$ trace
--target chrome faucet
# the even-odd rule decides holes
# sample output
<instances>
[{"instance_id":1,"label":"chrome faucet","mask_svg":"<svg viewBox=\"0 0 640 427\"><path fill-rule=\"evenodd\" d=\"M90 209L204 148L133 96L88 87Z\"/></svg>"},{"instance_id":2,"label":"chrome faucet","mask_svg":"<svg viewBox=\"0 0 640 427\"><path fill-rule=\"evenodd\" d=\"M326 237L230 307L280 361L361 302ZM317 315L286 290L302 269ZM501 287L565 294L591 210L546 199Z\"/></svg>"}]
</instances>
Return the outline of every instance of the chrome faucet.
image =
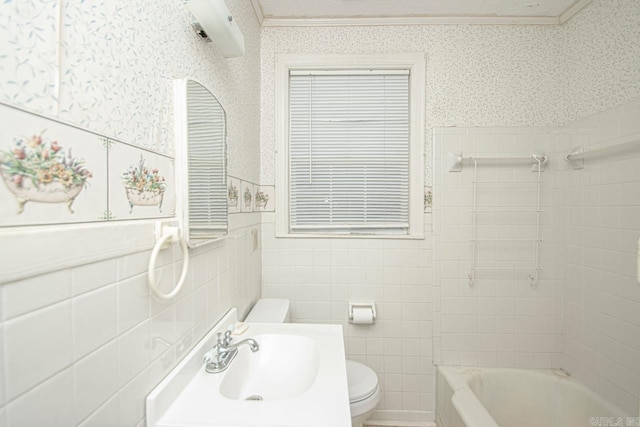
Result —
<instances>
[{"instance_id":1,"label":"chrome faucet","mask_svg":"<svg viewBox=\"0 0 640 427\"><path fill-rule=\"evenodd\" d=\"M252 352L257 352L259 349L259 345L255 340L250 338L231 344L232 339L230 330L226 330L223 338L220 332L217 333L217 343L204 355L205 369L207 373L218 373L226 370L237 354L239 345L247 344Z\"/></svg>"}]
</instances>

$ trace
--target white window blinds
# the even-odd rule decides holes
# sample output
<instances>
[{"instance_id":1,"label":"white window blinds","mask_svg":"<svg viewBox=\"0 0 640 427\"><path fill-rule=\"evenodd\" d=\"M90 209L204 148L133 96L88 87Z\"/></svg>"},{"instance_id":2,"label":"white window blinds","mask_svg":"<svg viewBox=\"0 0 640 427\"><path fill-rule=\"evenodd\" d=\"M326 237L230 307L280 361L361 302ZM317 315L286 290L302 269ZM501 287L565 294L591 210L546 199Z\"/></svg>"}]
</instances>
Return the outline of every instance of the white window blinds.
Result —
<instances>
[{"instance_id":1,"label":"white window blinds","mask_svg":"<svg viewBox=\"0 0 640 427\"><path fill-rule=\"evenodd\" d=\"M379 233L407 234L409 226L409 149L410 145L409 102L409 73L402 70L379 73L368 72L332 73L290 73L290 231L297 232L330 231L356 234Z\"/></svg>"},{"instance_id":2,"label":"white window blinds","mask_svg":"<svg viewBox=\"0 0 640 427\"><path fill-rule=\"evenodd\" d=\"M187 112L188 136L188 192L189 230L191 239L208 239L218 237L227 231L227 213L225 119L225 113L218 101L207 89L195 82L189 81L187 85L187 97L188 101Z\"/></svg>"}]
</instances>

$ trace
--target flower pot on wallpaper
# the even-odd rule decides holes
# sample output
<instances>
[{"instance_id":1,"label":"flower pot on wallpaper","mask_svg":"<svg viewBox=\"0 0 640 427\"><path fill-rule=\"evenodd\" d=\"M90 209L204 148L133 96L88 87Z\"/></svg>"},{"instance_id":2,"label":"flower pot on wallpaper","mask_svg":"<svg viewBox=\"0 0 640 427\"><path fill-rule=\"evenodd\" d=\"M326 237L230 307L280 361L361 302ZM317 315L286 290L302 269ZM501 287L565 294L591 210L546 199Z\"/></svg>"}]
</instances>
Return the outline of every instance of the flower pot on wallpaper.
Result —
<instances>
[{"instance_id":1,"label":"flower pot on wallpaper","mask_svg":"<svg viewBox=\"0 0 640 427\"><path fill-rule=\"evenodd\" d=\"M252 203L252 199L253 197L249 188L246 188L243 195L244 203L245 208L250 208Z\"/></svg>"},{"instance_id":2,"label":"flower pot on wallpaper","mask_svg":"<svg viewBox=\"0 0 640 427\"><path fill-rule=\"evenodd\" d=\"M75 199L83 189L83 184L76 184L67 186L60 182L55 182L35 184L29 180L15 180L15 177L9 176L2 172L3 179L9 190L15 195L19 206L18 211L19 214L24 211L24 206L28 201L44 203L66 203L70 213L75 213L71 207Z\"/></svg>"},{"instance_id":3,"label":"flower pot on wallpaper","mask_svg":"<svg viewBox=\"0 0 640 427\"><path fill-rule=\"evenodd\" d=\"M257 208L265 208L268 202L269 198L269 196L260 191L256 194L255 203Z\"/></svg>"},{"instance_id":4,"label":"flower pot on wallpaper","mask_svg":"<svg viewBox=\"0 0 640 427\"><path fill-rule=\"evenodd\" d=\"M18 214L23 213L25 204L30 201L44 203L66 203L70 213L74 213L71 205L92 176L91 172L84 168L84 160L73 157L70 149L66 155L62 147L57 141L45 142L41 133L30 138L18 139L11 151L0 151L0 174L9 191L14 194L18 203Z\"/></svg>"},{"instance_id":5,"label":"flower pot on wallpaper","mask_svg":"<svg viewBox=\"0 0 640 427\"><path fill-rule=\"evenodd\" d=\"M160 191L150 191L152 190L140 191L135 188L129 188L125 187L127 199L128 199L130 207L130 213L132 212L134 206L159 206L160 213L161 211L162 202L164 197L164 190Z\"/></svg>"},{"instance_id":6,"label":"flower pot on wallpaper","mask_svg":"<svg viewBox=\"0 0 640 427\"><path fill-rule=\"evenodd\" d=\"M162 204L166 187L165 178L159 174L158 169L151 169L146 166L144 157L141 155L137 164L133 165L126 171L122 174L123 183L130 209L132 214L134 206L158 206L160 212L162 212Z\"/></svg>"},{"instance_id":7,"label":"flower pot on wallpaper","mask_svg":"<svg viewBox=\"0 0 640 427\"><path fill-rule=\"evenodd\" d=\"M228 201L229 207L233 207L233 208L237 207L238 203L238 191L236 187L232 184L229 184L228 191Z\"/></svg>"}]
</instances>

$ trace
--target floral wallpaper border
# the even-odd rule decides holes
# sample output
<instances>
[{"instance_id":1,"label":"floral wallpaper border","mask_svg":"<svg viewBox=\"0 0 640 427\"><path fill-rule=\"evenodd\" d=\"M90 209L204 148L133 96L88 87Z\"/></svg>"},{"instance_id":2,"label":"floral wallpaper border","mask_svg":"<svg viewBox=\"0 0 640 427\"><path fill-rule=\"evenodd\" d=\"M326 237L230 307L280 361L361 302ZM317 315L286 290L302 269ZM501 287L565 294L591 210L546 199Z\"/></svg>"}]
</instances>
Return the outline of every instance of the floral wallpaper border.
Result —
<instances>
[{"instance_id":1,"label":"floral wallpaper border","mask_svg":"<svg viewBox=\"0 0 640 427\"><path fill-rule=\"evenodd\" d=\"M0 227L83 223L173 217L176 213L176 194L174 173L174 158L146 149L43 115L31 112L0 101L0 111L6 121L0 131Z\"/></svg>"},{"instance_id":2,"label":"floral wallpaper border","mask_svg":"<svg viewBox=\"0 0 640 427\"><path fill-rule=\"evenodd\" d=\"M228 185L228 199L229 213L252 212L275 212L275 186L271 185L260 185L229 176ZM424 186L424 213L432 213L433 197L433 190L432 186ZM243 206L244 201L247 205ZM253 190L250 189L252 185Z\"/></svg>"},{"instance_id":3,"label":"floral wallpaper border","mask_svg":"<svg viewBox=\"0 0 640 427\"><path fill-rule=\"evenodd\" d=\"M235 177L229 175L227 184L228 188L227 194L228 196L228 214L259 212L275 212L275 186L262 186L258 184Z\"/></svg>"}]
</instances>

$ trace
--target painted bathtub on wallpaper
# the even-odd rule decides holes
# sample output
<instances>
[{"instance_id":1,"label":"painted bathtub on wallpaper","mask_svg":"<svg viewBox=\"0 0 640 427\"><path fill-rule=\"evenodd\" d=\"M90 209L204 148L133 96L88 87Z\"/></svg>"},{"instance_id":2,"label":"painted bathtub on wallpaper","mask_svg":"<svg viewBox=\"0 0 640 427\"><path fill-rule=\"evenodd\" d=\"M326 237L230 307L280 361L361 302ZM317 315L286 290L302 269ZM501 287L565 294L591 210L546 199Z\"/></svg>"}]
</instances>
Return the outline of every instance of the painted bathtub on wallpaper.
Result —
<instances>
[{"instance_id":1,"label":"painted bathtub on wallpaper","mask_svg":"<svg viewBox=\"0 0 640 427\"><path fill-rule=\"evenodd\" d=\"M633 426L640 425L638 417L630 417L621 410L592 391L562 371L526 369L464 367L451 367L439 366L437 374L437 387L436 418L438 427L541 427Z\"/></svg>"}]
</instances>

